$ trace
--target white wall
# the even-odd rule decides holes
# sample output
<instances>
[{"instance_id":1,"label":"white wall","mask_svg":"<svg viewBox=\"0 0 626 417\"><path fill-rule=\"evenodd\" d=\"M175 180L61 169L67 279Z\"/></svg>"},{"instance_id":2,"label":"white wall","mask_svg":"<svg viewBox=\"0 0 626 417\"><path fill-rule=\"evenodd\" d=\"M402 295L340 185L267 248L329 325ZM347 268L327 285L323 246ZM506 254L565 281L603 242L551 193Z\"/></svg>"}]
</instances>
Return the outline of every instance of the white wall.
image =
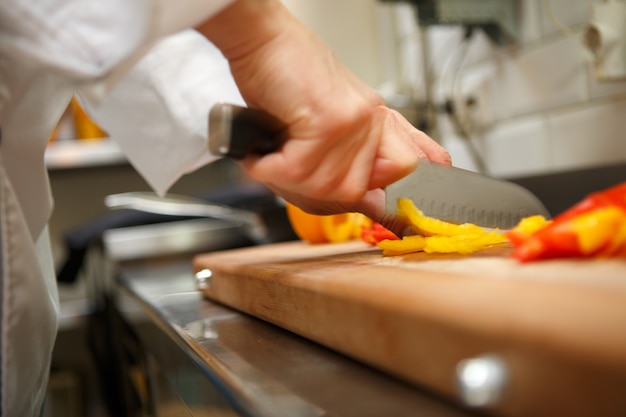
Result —
<instances>
[{"instance_id":1,"label":"white wall","mask_svg":"<svg viewBox=\"0 0 626 417\"><path fill-rule=\"evenodd\" d=\"M560 30L548 16L545 6L546 0L519 0L520 42L514 46L498 47L479 31L474 34L460 69L457 65L461 50L462 28L450 26L429 27L427 36L431 60L428 65L435 79L433 89L436 101L441 103L445 97L456 97L460 104L467 95L476 98L477 102L472 108L461 112L490 174L502 176L521 176L626 162L626 81L602 82L595 79L592 68L581 48L580 33L589 19L590 6L600 0L550 0L556 18L574 31L573 35ZM285 0L288 6L327 41L345 63L373 87L394 85L401 93L420 98L425 94L421 59L420 36L412 11L407 5L389 5L370 0L332 1ZM451 151L456 165L477 170L464 142L454 130L445 115L439 115L438 131L431 133ZM401 53L393 71L389 69L389 59L394 57L394 51ZM394 36L389 36L389 25L393 26Z\"/></svg>"},{"instance_id":2,"label":"white wall","mask_svg":"<svg viewBox=\"0 0 626 417\"><path fill-rule=\"evenodd\" d=\"M475 130L473 136L486 162L490 173L505 176L521 176L534 173L551 172L626 162L626 81L600 82L595 78L592 67L581 45L580 33L589 20L589 12L594 0L551 0L555 17L570 28L572 33L563 32L549 19L544 0L523 0L521 17L522 39L519 45L506 48L495 47L482 33L471 42L465 62L460 72L457 91L459 96L473 95L479 100L474 109ZM472 167L462 143L444 119L441 124L441 135L444 144L450 148L460 162ZM434 50L452 38L460 39L460 30L456 28L436 28L431 31L429 39ZM439 71L440 80L446 76Z\"/></svg>"},{"instance_id":3,"label":"white wall","mask_svg":"<svg viewBox=\"0 0 626 417\"><path fill-rule=\"evenodd\" d=\"M328 43L341 60L345 64L363 80L370 85L377 85L382 81L381 66L381 48L379 42L379 28L380 22L377 13L377 0L283 0L284 4L298 17Z\"/></svg>"}]
</instances>

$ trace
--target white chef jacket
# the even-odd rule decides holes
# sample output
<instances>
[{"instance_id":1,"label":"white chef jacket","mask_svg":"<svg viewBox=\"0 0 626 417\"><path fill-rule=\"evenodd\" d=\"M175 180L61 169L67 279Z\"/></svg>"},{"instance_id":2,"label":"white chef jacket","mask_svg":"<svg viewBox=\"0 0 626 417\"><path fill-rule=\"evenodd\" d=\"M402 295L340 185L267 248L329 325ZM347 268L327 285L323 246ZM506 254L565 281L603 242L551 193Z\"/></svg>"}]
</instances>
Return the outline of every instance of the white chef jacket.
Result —
<instances>
[{"instance_id":1,"label":"white chef jacket","mask_svg":"<svg viewBox=\"0 0 626 417\"><path fill-rule=\"evenodd\" d=\"M182 175L210 161L206 148L207 114L211 105L218 101L244 104L229 72L227 62L215 47L194 31L185 29L200 23L234 0L3 0L0 4L0 401L0 417L29 417L39 415L44 396L52 349L57 329L58 300L46 223L53 208L43 156L49 135L73 95L78 93L93 116L118 142L130 161L156 191L162 193Z\"/></svg>"}]
</instances>

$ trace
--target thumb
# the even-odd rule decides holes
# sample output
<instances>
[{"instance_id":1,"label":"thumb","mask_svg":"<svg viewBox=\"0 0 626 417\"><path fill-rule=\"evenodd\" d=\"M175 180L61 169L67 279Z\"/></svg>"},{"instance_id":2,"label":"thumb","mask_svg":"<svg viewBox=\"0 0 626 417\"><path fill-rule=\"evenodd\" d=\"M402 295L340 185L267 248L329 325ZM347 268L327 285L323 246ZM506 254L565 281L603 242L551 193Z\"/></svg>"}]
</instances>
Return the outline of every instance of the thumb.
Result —
<instances>
[{"instance_id":1,"label":"thumb","mask_svg":"<svg viewBox=\"0 0 626 417\"><path fill-rule=\"evenodd\" d=\"M379 223L386 228L391 231L399 237L407 235L414 234L411 224L407 218L398 215L396 211L388 211L385 206L385 191L382 189L376 189L367 192L363 199L353 206L353 211L360 212L372 220Z\"/></svg>"}]
</instances>

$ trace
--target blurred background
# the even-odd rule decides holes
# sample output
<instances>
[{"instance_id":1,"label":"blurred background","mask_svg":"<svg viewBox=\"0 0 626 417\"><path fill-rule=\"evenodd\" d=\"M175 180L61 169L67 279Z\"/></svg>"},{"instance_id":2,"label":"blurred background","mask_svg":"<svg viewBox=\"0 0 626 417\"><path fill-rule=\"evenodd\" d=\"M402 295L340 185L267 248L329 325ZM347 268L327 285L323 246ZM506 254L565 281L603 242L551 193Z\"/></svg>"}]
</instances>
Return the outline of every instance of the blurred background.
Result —
<instances>
[{"instance_id":1,"label":"blurred background","mask_svg":"<svg viewBox=\"0 0 626 417\"><path fill-rule=\"evenodd\" d=\"M381 92L390 104L406 109L407 114L451 151L455 164L472 169L479 169L465 142L471 140L488 172L500 176L520 176L576 169L626 161L626 142L622 133L626 125L623 115L626 108L626 72L598 71L596 64L611 53L609 46L599 52L597 61L584 41L591 26L599 27L610 22L594 17L594 7L611 7L615 3L620 11L623 7L622 2L606 2L590 0L454 1L386 1L368 0L322 1L284 0L286 4L330 44L342 60L367 83ZM439 19L430 15L431 8L447 9ZM484 29L494 24L498 26L491 38ZM422 6L426 25L417 27ZM453 116L444 108L449 100L454 104ZM419 111L435 109L435 115ZM618 25L625 25L622 15ZM616 33L624 29L615 26Z\"/></svg>"}]
</instances>

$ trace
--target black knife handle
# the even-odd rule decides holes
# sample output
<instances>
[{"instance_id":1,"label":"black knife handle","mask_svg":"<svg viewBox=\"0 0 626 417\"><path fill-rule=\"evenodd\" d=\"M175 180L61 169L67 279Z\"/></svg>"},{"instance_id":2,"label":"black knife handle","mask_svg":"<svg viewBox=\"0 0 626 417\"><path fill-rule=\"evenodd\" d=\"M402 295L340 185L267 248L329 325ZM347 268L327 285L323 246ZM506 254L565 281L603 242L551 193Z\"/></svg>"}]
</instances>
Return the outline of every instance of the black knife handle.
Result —
<instances>
[{"instance_id":1,"label":"black knife handle","mask_svg":"<svg viewBox=\"0 0 626 417\"><path fill-rule=\"evenodd\" d=\"M209 115L209 150L213 155L229 157L235 159L242 159L251 155L264 155L279 150L282 146L286 138L286 125L272 115L264 111L239 106L226 103L218 103L211 108Z\"/></svg>"}]
</instances>

